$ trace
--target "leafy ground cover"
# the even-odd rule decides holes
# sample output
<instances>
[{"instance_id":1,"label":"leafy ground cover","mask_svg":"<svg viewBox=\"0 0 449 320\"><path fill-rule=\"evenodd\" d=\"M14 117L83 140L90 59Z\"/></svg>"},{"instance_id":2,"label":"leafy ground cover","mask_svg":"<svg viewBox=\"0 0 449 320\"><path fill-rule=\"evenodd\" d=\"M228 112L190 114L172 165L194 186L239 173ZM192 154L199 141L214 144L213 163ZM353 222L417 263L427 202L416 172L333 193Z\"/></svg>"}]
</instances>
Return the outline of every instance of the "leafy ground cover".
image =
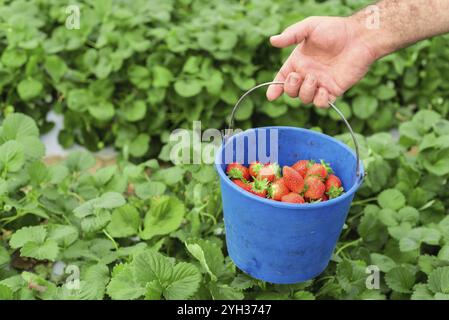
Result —
<instances>
[{"instance_id":1,"label":"leafy ground cover","mask_svg":"<svg viewBox=\"0 0 449 320\"><path fill-rule=\"evenodd\" d=\"M139 299L261 299L265 298L282 299L447 299L449 295L449 228L447 179L449 175L449 122L433 111L423 110L401 125L399 144L387 133L378 133L366 138L360 137L363 157L368 173L366 181L354 202L331 263L321 276L311 281L295 285L274 285L255 280L238 271L226 255L219 188L214 170L211 166L187 165L164 168L156 158L137 164L121 160L115 164L90 172L96 161L90 153L75 152L62 162L47 166L42 162L43 148L38 139L38 128L32 119L22 114L10 114L0 126L0 222L1 229L0 264L0 298L5 299ZM366 268L375 264L381 271L380 290L366 289ZM74 289L68 285L74 268L80 277L79 286ZM337 138L349 144L350 137L345 133Z\"/></svg>"},{"instance_id":2,"label":"leafy ground cover","mask_svg":"<svg viewBox=\"0 0 449 320\"><path fill-rule=\"evenodd\" d=\"M174 128L190 126L193 120L201 120L204 127L222 128L239 94L258 83L271 80L274 72L289 52L270 48L266 39L287 25L310 15L346 15L370 2L353 0L303 1L285 0L276 2L265 0L231 2L194 0L147 1L80 0L81 27L78 31L65 28L67 2L62 0L16 1L5 0L0 7L0 299L440 299L449 299L449 160L448 83L444 79L449 70L448 36L434 38L385 58L374 65L368 76L336 103L359 134L362 156L368 175L355 200L331 262L325 272L314 280L295 285L274 285L255 280L235 269L226 252L219 187L214 169L207 165L169 166L168 161L168 133ZM286 97L275 103L267 103L261 91L245 103L237 115L238 125L243 128L266 125L286 125L324 130L351 146L351 140L337 114L332 111L312 108ZM63 146L81 144L94 151L112 144L120 153L116 163L98 169L92 154L77 151L62 161L47 165L44 160L45 149L38 136L52 128L45 118L50 108L64 115L64 129L58 137ZM380 290L366 288L366 267L372 264L380 269ZM399 140L394 139L386 130L399 127Z\"/></svg>"}]
</instances>

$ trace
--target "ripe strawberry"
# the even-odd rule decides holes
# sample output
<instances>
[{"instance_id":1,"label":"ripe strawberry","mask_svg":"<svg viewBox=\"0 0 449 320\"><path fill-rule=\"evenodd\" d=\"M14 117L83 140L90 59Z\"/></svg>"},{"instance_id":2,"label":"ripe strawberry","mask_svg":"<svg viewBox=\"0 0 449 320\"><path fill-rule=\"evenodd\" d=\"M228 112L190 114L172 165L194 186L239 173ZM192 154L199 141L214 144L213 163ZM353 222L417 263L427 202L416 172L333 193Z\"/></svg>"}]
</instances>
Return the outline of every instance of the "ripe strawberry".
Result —
<instances>
[{"instance_id":1,"label":"ripe strawberry","mask_svg":"<svg viewBox=\"0 0 449 320\"><path fill-rule=\"evenodd\" d=\"M328 178L325 183L326 187L326 191L328 192L331 188L332 187L340 188L342 185L341 181L337 175L331 174Z\"/></svg>"},{"instance_id":2,"label":"ripe strawberry","mask_svg":"<svg viewBox=\"0 0 449 320\"><path fill-rule=\"evenodd\" d=\"M309 176L304 180L305 184L305 197L310 200L316 200L321 199L325 191L325 186L323 182L321 181L319 177L315 176Z\"/></svg>"},{"instance_id":3,"label":"ripe strawberry","mask_svg":"<svg viewBox=\"0 0 449 320\"><path fill-rule=\"evenodd\" d=\"M292 192L288 194L283 196L281 199L282 202L293 203L305 203L305 201L302 196L297 193Z\"/></svg>"},{"instance_id":4,"label":"ripe strawberry","mask_svg":"<svg viewBox=\"0 0 449 320\"><path fill-rule=\"evenodd\" d=\"M255 162L250 163L249 168L249 172L250 176L254 177L258 177L257 176L261 168L265 167L264 166L263 164L257 161L253 161Z\"/></svg>"},{"instance_id":5,"label":"ripe strawberry","mask_svg":"<svg viewBox=\"0 0 449 320\"><path fill-rule=\"evenodd\" d=\"M269 163L259 170L257 177L258 180L266 180L270 182L274 181L276 177L279 177L279 173L280 169L278 164L274 163L273 164Z\"/></svg>"},{"instance_id":6,"label":"ripe strawberry","mask_svg":"<svg viewBox=\"0 0 449 320\"><path fill-rule=\"evenodd\" d=\"M307 172L308 167L312 164L311 163L309 160L300 160L291 167L295 170L304 178Z\"/></svg>"},{"instance_id":7,"label":"ripe strawberry","mask_svg":"<svg viewBox=\"0 0 449 320\"><path fill-rule=\"evenodd\" d=\"M335 198L341 195L344 191L341 181L337 176L332 174L328 178L325 184L326 186L326 193L329 197L331 199Z\"/></svg>"},{"instance_id":8,"label":"ripe strawberry","mask_svg":"<svg viewBox=\"0 0 449 320\"><path fill-rule=\"evenodd\" d=\"M260 197L264 198L267 196L268 186L268 181L266 180L254 180L254 181L250 183L251 188L250 192Z\"/></svg>"},{"instance_id":9,"label":"ripe strawberry","mask_svg":"<svg viewBox=\"0 0 449 320\"><path fill-rule=\"evenodd\" d=\"M321 201L324 202L329 200L329 198L326 194L325 192L321 198Z\"/></svg>"},{"instance_id":10,"label":"ripe strawberry","mask_svg":"<svg viewBox=\"0 0 449 320\"><path fill-rule=\"evenodd\" d=\"M300 193L303 191L304 187L304 180L302 176L296 171L290 167L284 165L283 170L283 176L285 185L289 188L289 190L296 193Z\"/></svg>"},{"instance_id":11,"label":"ripe strawberry","mask_svg":"<svg viewBox=\"0 0 449 320\"><path fill-rule=\"evenodd\" d=\"M283 178L281 178L272 183L268 190L269 199L270 198L274 200L279 201L281 200L283 196L287 195L290 191L285 184Z\"/></svg>"},{"instance_id":12,"label":"ripe strawberry","mask_svg":"<svg viewBox=\"0 0 449 320\"><path fill-rule=\"evenodd\" d=\"M318 163L313 164L307 171L306 176L317 176L321 178L322 179L326 179L326 178L328 175L328 170L330 170L330 167L327 166L327 168L323 161L321 164L316 164Z\"/></svg>"},{"instance_id":13,"label":"ripe strawberry","mask_svg":"<svg viewBox=\"0 0 449 320\"><path fill-rule=\"evenodd\" d=\"M227 166L226 174L232 179L249 180L250 178L249 172L247 168L244 166L238 163L232 163Z\"/></svg>"},{"instance_id":14,"label":"ripe strawberry","mask_svg":"<svg viewBox=\"0 0 449 320\"><path fill-rule=\"evenodd\" d=\"M251 185L248 183L238 179L233 179L235 180L232 180L236 185L245 190L249 192L251 192Z\"/></svg>"}]
</instances>

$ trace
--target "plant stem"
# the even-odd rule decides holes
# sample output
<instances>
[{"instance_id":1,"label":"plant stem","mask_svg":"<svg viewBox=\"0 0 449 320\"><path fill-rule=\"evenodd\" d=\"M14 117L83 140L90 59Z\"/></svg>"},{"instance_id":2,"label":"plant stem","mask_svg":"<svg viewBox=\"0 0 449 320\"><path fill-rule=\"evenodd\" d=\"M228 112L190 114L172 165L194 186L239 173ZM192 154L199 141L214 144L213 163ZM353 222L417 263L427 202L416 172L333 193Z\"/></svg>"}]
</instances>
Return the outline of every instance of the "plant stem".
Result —
<instances>
[{"instance_id":1,"label":"plant stem","mask_svg":"<svg viewBox=\"0 0 449 320\"><path fill-rule=\"evenodd\" d=\"M337 250L336 254L335 255L339 256L340 253L344 250L349 247L357 244L363 240L360 238L358 239L357 239L348 243L347 243Z\"/></svg>"},{"instance_id":2,"label":"plant stem","mask_svg":"<svg viewBox=\"0 0 449 320\"><path fill-rule=\"evenodd\" d=\"M371 202L377 200L377 197L371 197L373 198L363 199L365 200L356 201L352 203L353 206L358 205L363 205L363 204Z\"/></svg>"},{"instance_id":3,"label":"plant stem","mask_svg":"<svg viewBox=\"0 0 449 320\"><path fill-rule=\"evenodd\" d=\"M109 233L104 229L102 231L106 236L109 240L111 240L114 245L114 246L117 251L119 248L117 243Z\"/></svg>"}]
</instances>

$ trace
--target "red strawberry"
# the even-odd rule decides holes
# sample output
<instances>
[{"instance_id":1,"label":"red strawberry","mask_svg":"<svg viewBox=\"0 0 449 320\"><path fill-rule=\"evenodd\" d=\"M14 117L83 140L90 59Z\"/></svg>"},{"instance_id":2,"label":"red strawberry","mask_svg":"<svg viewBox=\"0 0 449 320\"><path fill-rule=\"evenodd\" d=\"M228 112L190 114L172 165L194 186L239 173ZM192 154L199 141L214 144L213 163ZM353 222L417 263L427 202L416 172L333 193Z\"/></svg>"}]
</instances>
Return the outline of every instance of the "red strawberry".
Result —
<instances>
[{"instance_id":1,"label":"red strawberry","mask_svg":"<svg viewBox=\"0 0 449 320\"><path fill-rule=\"evenodd\" d=\"M339 196L344 192L341 181L337 176L332 174L328 178L325 184L326 186L326 192L330 199L331 199L335 198Z\"/></svg>"},{"instance_id":2,"label":"red strawberry","mask_svg":"<svg viewBox=\"0 0 449 320\"><path fill-rule=\"evenodd\" d=\"M276 177L279 177L279 173L280 169L278 164L274 163L273 164L269 163L259 170L257 177L258 180L266 180L270 182L274 181Z\"/></svg>"},{"instance_id":3,"label":"red strawberry","mask_svg":"<svg viewBox=\"0 0 449 320\"><path fill-rule=\"evenodd\" d=\"M300 160L291 167L295 170L304 178L307 172L308 166L309 168L309 163L312 164L307 160Z\"/></svg>"},{"instance_id":4,"label":"red strawberry","mask_svg":"<svg viewBox=\"0 0 449 320\"><path fill-rule=\"evenodd\" d=\"M281 199L282 202L293 203L305 203L305 202L302 196L297 193L292 192L288 194L283 196Z\"/></svg>"},{"instance_id":5,"label":"red strawberry","mask_svg":"<svg viewBox=\"0 0 449 320\"><path fill-rule=\"evenodd\" d=\"M227 166L226 174L232 179L249 180L250 178L249 172L247 168L244 166L238 163L232 163Z\"/></svg>"},{"instance_id":6,"label":"red strawberry","mask_svg":"<svg viewBox=\"0 0 449 320\"><path fill-rule=\"evenodd\" d=\"M251 185L249 183L241 181L242 180L235 179L233 180L232 180L236 185L245 190L249 192L251 192Z\"/></svg>"},{"instance_id":7,"label":"red strawberry","mask_svg":"<svg viewBox=\"0 0 449 320\"><path fill-rule=\"evenodd\" d=\"M268 196L274 200L279 201L281 200L283 196L287 195L290 191L285 184L283 178L281 178L272 183L268 190Z\"/></svg>"},{"instance_id":8,"label":"red strawberry","mask_svg":"<svg viewBox=\"0 0 449 320\"><path fill-rule=\"evenodd\" d=\"M250 192L260 197L265 198L267 194L268 188L268 181L266 180L254 180L254 181L250 183L251 188Z\"/></svg>"},{"instance_id":9,"label":"red strawberry","mask_svg":"<svg viewBox=\"0 0 449 320\"><path fill-rule=\"evenodd\" d=\"M304 180L305 186L305 197L310 200L316 200L321 199L325 191L325 186L323 182L321 181L319 177L315 176L311 175L313 176L309 176Z\"/></svg>"},{"instance_id":10,"label":"red strawberry","mask_svg":"<svg viewBox=\"0 0 449 320\"><path fill-rule=\"evenodd\" d=\"M326 191L328 192L331 188L332 187L340 188L342 185L341 181L337 175L331 174L326 181L325 186L326 184Z\"/></svg>"},{"instance_id":11,"label":"red strawberry","mask_svg":"<svg viewBox=\"0 0 449 320\"><path fill-rule=\"evenodd\" d=\"M317 176L321 178L322 179L326 179L326 178L328 174L328 170L325 165L314 163L307 171L306 176Z\"/></svg>"},{"instance_id":12,"label":"red strawberry","mask_svg":"<svg viewBox=\"0 0 449 320\"><path fill-rule=\"evenodd\" d=\"M303 191L304 187L304 180L302 176L296 171L290 167L284 165L283 170L283 176L285 185L289 188L289 190L296 193L300 193Z\"/></svg>"},{"instance_id":13,"label":"red strawberry","mask_svg":"<svg viewBox=\"0 0 449 320\"><path fill-rule=\"evenodd\" d=\"M263 164L257 161L253 161L249 166L249 172L250 176L254 177L258 177L257 176L261 168L265 167L264 166Z\"/></svg>"},{"instance_id":14,"label":"red strawberry","mask_svg":"<svg viewBox=\"0 0 449 320\"><path fill-rule=\"evenodd\" d=\"M324 202L329 200L329 198L326 194L325 192L321 198L321 201Z\"/></svg>"}]
</instances>

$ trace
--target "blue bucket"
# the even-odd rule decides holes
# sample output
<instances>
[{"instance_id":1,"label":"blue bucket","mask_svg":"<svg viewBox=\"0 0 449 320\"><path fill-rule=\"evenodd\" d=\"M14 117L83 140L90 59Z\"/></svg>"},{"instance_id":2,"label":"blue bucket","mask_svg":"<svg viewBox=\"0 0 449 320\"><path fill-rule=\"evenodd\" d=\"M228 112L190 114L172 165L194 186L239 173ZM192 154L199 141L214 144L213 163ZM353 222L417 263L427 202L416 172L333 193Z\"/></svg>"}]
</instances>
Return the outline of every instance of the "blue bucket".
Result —
<instances>
[{"instance_id":1,"label":"blue bucket","mask_svg":"<svg viewBox=\"0 0 449 320\"><path fill-rule=\"evenodd\" d=\"M229 255L238 268L255 278L273 283L288 284L306 281L319 275L327 267L341 232L355 194L363 182L364 172L363 165L359 158L357 141L354 132L342 113L330 100L329 104L342 119L352 136L356 150L356 154L346 145L332 137L311 130L289 127L270 127L251 129L227 138L216 154L215 163L220 179L227 247ZM325 202L306 204L293 204L278 202L256 196L240 188L229 179L225 173L227 164L235 161L246 165L255 160L261 161L259 155L267 155L270 149L270 133L274 130L277 134L276 145L271 145L274 149L277 145L277 161L281 166L292 165L302 159L328 162L336 174L341 179L345 193L338 197ZM235 105L230 118L230 129L232 129L236 111L245 97L258 88L269 85L283 85L283 81L260 84L243 94Z\"/></svg>"},{"instance_id":2,"label":"blue bucket","mask_svg":"<svg viewBox=\"0 0 449 320\"><path fill-rule=\"evenodd\" d=\"M215 161L216 168L220 177L227 247L229 255L236 265L244 272L255 278L274 283L287 284L302 282L318 276L328 264L341 232L355 193L362 183L363 167L359 167L361 173L357 176L357 159L355 154L348 146L329 136L309 130L289 127L268 127L248 130L232 137L219 149ZM225 153L230 151L233 156L232 161L236 161L236 139L247 139L250 134L259 138L261 131L266 131L263 137L269 137L269 130L278 130L278 156L280 166L292 165L300 159L324 160L330 164L335 172L341 179L345 191L343 195L325 202L299 205L279 202L258 197L238 187L226 175ZM249 148L256 148L255 155L259 154L258 143L252 144L244 143L245 165L256 159L249 159Z\"/></svg>"}]
</instances>

